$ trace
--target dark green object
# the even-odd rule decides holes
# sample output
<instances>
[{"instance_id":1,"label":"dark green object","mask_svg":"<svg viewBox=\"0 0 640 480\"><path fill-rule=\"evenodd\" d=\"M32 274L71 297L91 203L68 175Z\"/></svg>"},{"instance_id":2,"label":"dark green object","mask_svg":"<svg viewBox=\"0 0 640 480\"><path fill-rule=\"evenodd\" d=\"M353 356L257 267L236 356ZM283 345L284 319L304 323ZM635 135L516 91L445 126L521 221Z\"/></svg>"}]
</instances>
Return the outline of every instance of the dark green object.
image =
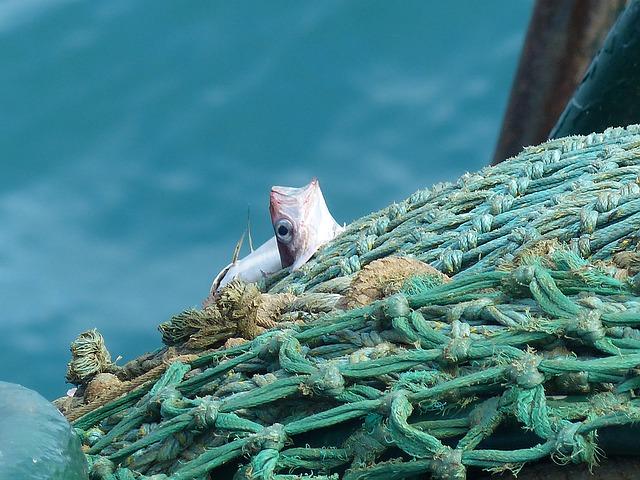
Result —
<instances>
[{"instance_id":1,"label":"dark green object","mask_svg":"<svg viewBox=\"0 0 640 480\"><path fill-rule=\"evenodd\" d=\"M575 134L587 134L594 131L601 131L610 126L622 126L640 122L640 1L634 0L627 7L609 33L602 48L595 57L577 90L549 135L550 138L558 138Z\"/></svg>"},{"instance_id":2,"label":"dark green object","mask_svg":"<svg viewBox=\"0 0 640 480\"><path fill-rule=\"evenodd\" d=\"M88 478L87 463L80 447L80 440L67 421L54 406L38 393L16 384L0 381L0 480L84 480Z\"/></svg>"}]
</instances>

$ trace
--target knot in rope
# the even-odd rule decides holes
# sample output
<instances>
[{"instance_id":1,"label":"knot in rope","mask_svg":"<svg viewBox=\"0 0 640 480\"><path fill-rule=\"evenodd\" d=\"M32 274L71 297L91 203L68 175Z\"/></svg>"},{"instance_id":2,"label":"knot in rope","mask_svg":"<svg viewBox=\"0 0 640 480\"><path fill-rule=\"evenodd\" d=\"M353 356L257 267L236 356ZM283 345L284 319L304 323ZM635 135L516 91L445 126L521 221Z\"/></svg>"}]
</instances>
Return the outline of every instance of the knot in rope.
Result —
<instances>
[{"instance_id":1,"label":"knot in rope","mask_svg":"<svg viewBox=\"0 0 640 480\"><path fill-rule=\"evenodd\" d=\"M624 184L620 187L619 192L622 197L625 197L639 194L640 192L640 185L638 185L637 181L633 181Z\"/></svg>"},{"instance_id":2,"label":"knot in rope","mask_svg":"<svg viewBox=\"0 0 640 480\"><path fill-rule=\"evenodd\" d=\"M408 391L402 388L398 388L388 392L382 398L382 402L379 408L379 412L383 415L388 415L391 410L392 406L396 400L407 404L407 408L408 408L412 411L413 407L411 405L407 400Z\"/></svg>"},{"instance_id":3,"label":"knot in rope","mask_svg":"<svg viewBox=\"0 0 640 480\"><path fill-rule=\"evenodd\" d=\"M589 146L594 144L602 140L598 137L602 136L596 133L592 133L588 135L584 138L585 145Z\"/></svg>"},{"instance_id":4,"label":"knot in rope","mask_svg":"<svg viewBox=\"0 0 640 480\"><path fill-rule=\"evenodd\" d=\"M434 208L422 214L422 224L429 224L446 217L449 213L439 208Z\"/></svg>"},{"instance_id":5,"label":"knot in rope","mask_svg":"<svg viewBox=\"0 0 640 480\"><path fill-rule=\"evenodd\" d=\"M567 335L576 337L586 344L592 344L606 337L606 331L601 320L601 313L597 310L583 310L578 315L577 321L569 326L566 331Z\"/></svg>"},{"instance_id":6,"label":"knot in rope","mask_svg":"<svg viewBox=\"0 0 640 480\"><path fill-rule=\"evenodd\" d=\"M70 348L72 354L72 358L68 365L66 379L70 383L77 385L85 384L96 374L107 371L114 366L111 360L111 357L105 345L103 336L95 329L83 332L79 335L77 339L72 342Z\"/></svg>"},{"instance_id":7,"label":"knot in rope","mask_svg":"<svg viewBox=\"0 0 640 480\"><path fill-rule=\"evenodd\" d=\"M615 192L603 192L598 195L595 205L595 210L601 213L609 211L617 207L621 198L620 194Z\"/></svg>"},{"instance_id":8,"label":"knot in rope","mask_svg":"<svg viewBox=\"0 0 640 480\"><path fill-rule=\"evenodd\" d=\"M528 241L537 239L541 236L535 227L516 227L506 238L511 242L513 242L519 245L522 245Z\"/></svg>"},{"instance_id":9,"label":"knot in rope","mask_svg":"<svg viewBox=\"0 0 640 480\"><path fill-rule=\"evenodd\" d=\"M387 217L392 221L405 215L407 211L406 205L403 203L397 204L399 203L392 203L388 208Z\"/></svg>"},{"instance_id":10,"label":"knot in rope","mask_svg":"<svg viewBox=\"0 0 640 480\"><path fill-rule=\"evenodd\" d=\"M334 397L342 393L345 388L345 382L344 378L335 364L331 363L332 364L320 364L316 372L312 374L304 381L303 392L307 394L311 393L325 396Z\"/></svg>"},{"instance_id":11,"label":"knot in rope","mask_svg":"<svg viewBox=\"0 0 640 480\"><path fill-rule=\"evenodd\" d=\"M513 382L522 388L529 389L533 388L543 383L545 379L544 374L539 371L538 368L542 358L530 352L526 352L521 358L514 360L508 370L508 374Z\"/></svg>"},{"instance_id":12,"label":"knot in rope","mask_svg":"<svg viewBox=\"0 0 640 480\"><path fill-rule=\"evenodd\" d=\"M376 239L376 237L372 235L362 235L356 242L356 246L355 250L358 255L362 255L368 252L372 249Z\"/></svg>"},{"instance_id":13,"label":"knot in rope","mask_svg":"<svg viewBox=\"0 0 640 480\"><path fill-rule=\"evenodd\" d=\"M486 213L472 219L472 223L473 227L480 233L487 233L491 231L493 223L494 216L490 214Z\"/></svg>"},{"instance_id":14,"label":"knot in rope","mask_svg":"<svg viewBox=\"0 0 640 480\"><path fill-rule=\"evenodd\" d=\"M624 156L625 150L621 147L617 145L606 145L598 155L598 159L607 159L614 158L620 156ZM606 138L610 138L612 133L614 132L612 128L605 129L604 136Z\"/></svg>"},{"instance_id":15,"label":"knot in rope","mask_svg":"<svg viewBox=\"0 0 640 480\"><path fill-rule=\"evenodd\" d=\"M525 165L525 172L527 176L534 180L542 178L544 175L544 163L541 161L536 161Z\"/></svg>"},{"instance_id":16,"label":"knot in rope","mask_svg":"<svg viewBox=\"0 0 640 480\"><path fill-rule=\"evenodd\" d=\"M431 470L433 474L433 478L439 480L466 480L466 469L462 462L462 450L446 447L435 455L432 461Z\"/></svg>"},{"instance_id":17,"label":"knot in rope","mask_svg":"<svg viewBox=\"0 0 640 480\"><path fill-rule=\"evenodd\" d=\"M441 253L440 259L443 265L443 270L447 273L451 274L459 271L462 265L463 256L463 252L460 250L447 248Z\"/></svg>"},{"instance_id":18,"label":"knot in rope","mask_svg":"<svg viewBox=\"0 0 640 480\"><path fill-rule=\"evenodd\" d=\"M369 227L368 232L373 235L379 236L385 233L387 228L389 224L389 220L385 215L375 220Z\"/></svg>"},{"instance_id":19,"label":"knot in rope","mask_svg":"<svg viewBox=\"0 0 640 480\"><path fill-rule=\"evenodd\" d=\"M561 153L559 149L555 149L551 150L548 150L543 153L541 157L541 161L546 164L549 164L554 163L559 161L561 157Z\"/></svg>"},{"instance_id":20,"label":"knot in rope","mask_svg":"<svg viewBox=\"0 0 640 480\"><path fill-rule=\"evenodd\" d=\"M88 430L82 434L82 437L86 443L90 446L92 446L100 440L104 435L103 431L97 427L93 427Z\"/></svg>"},{"instance_id":21,"label":"knot in rope","mask_svg":"<svg viewBox=\"0 0 640 480\"><path fill-rule=\"evenodd\" d=\"M507 184L507 191L511 196L516 197L524 194L528 187L530 182L530 178L526 176L522 176L515 179L511 179Z\"/></svg>"},{"instance_id":22,"label":"knot in rope","mask_svg":"<svg viewBox=\"0 0 640 480\"><path fill-rule=\"evenodd\" d=\"M253 453L268 449L271 449L279 451L283 448L287 439L286 433L283 425L278 423L273 424L273 425L266 427L261 431L250 436L245 446L245 448L248 452Z\"/></svg>"},{"instance_id":23,"label":"knot in rope","mask_svg":"<svg viewBox=\"0 0 640 480\"><path fill-rule=\"evenodd\" d=\"M368 464L372 464L376 457L381 453L389 446L393 444L389 432L387 424L383 421L384 417L378 414L370 414L365 417L363 426L347 438L341 447L351 452L353 459L353 464L357 466L363 466Z\"/></svg>"},{"instance_id":24,"label":"knot in rope","mask_svg":"<svg viewBox=\"0 0 640 480\"><path fill-rule=\"evenodd\" d=\"M580 231L583 233L593 233L596 229L598 218L598 212L594 210L590 207L583 207L580 212Z\"/></svg>"},{"instance_id":25,"label":"knot in rope","mask_svg":"<svg viewBox=\"0 0 640 480\"><path fill-rule=\"evenodd\" d=\"M511 278L517 286L528 286L533 280L535 276L535 266L529 265L523 265L513 270L511 274Z\"/></svg>"},{"instance_id":26,"label":"knot in rope","mask_svg":"<svg viewBox=\"0 0 640 480\"><path fill-rule=\"evenodd\" d=\"M577 239L573 237L570 241L570 247L574 252L578 253L581 257L586 258L591 255L590 236L588 235L583 235Z\"/></svg>"},{"instance_id":27,"label":"knot in rope","mask_svg":"<svg viewBox=\"0 0 640 480\"><path fill-rule=\"evenodd\" d=\"M100 479L104 478L108 478L112 476L116 468L114 462L105 457L101 456L96 458L93 462L90 467L90 477Z\"/></svg>"},{"instance_id":28,"label":"knot in rope","mask_svg":"<svg viewBox=\"0 0 640 480\"><path fill-rule=\"evenodd\" d=\"M215 427L216 422L221 404L221 401L214 400L209 397L200 398L200 404L192 411L193 421L193 426L198 430L203 430Z\"/></svg>"},{"instance_id":29,"label":"knot in rope","mask_svg":"<svg viewBox=\"0 0 640 480\"><path fill-rule=\"evenodd\" d=\"M591 179L587 178L579 177L578 179L570 183L569 184L569 188L573 191L579 191L585 189L587 189L593 187L594 183Z\"/></svg>"},{"instance_id":30,"label":"knot in rope","mask_svg":"<svg viewBox=\"0 0 640 480\"><path fill-rule=\"evenodd\" d=\"M264 361L271 362L279 357L280 348L291 336L291 330L282 330L274 333L264 340L258 350L258 358Z\"/></svg>"},{"instance_id":31,"label":"knot in rope","mask_svg":"<svg viewBox=\"0 0 640 480\"><path fill-rule=\"evenodd\" d=\"M382 311L386 318L389 320L400 317L407 317L410 315L411 311L408 301L405 295L401 293L397 293L387 298L384 302L382 306Z\"/></svg>"},{"instance_id":32,"label":"knot in rope","mask_svg":"<svg viewBox=\"0 0 640 480\"><path fill-rule=\"evenodd\" d=\"M630 281L631 285L635 294L640 293L640 273L639 273L635 275L630 279Z\"/></svg>"},{"instance_id":33,"label":"knot in rope","mask_svg":"<svg viewBox=\"0 0 640 480\"><path fill-rule=\"evenodd\" d=\"M512 195L506 195L496 194L489 200L490 208L490 212L494 215L498 215L503 213L509 210L512 206L514 199Z\"/></svg>"},{"instance_id":34,"label":"knot in rope","mask_svg":"<svg viewBox=\"0 0 640 480\"><path fill-rule=\"evenodd\" d=\"M161 411L163 405L166 401L172 403L182 398L182 394L172 385L166 385L151 393L146 408L148 413L153 416L157 416Z\"/></svg>"},{"instance_id":35,"label":"knot in rope","mask_svg":"<svg viewBox=\"0 0 640 480\"><path fill-rule=\"evenodd\" d=\"M552 457L558 463L564 465L570 463L587 463L591 464L594 460L595 448L582 434L578 433L581 423L574 423L563 420L562 426L555 436L555 451Z\"/></svg>"},{"instance_id":36,"label":"knot in rope","mask_svg":"<svg viewBox=\"0 0 640 480\"><path fill-rule=\"evenodd\" d=\"M430 189L423 189L425 190L420 190L414 193L408 198L408 202L412 205L425 203L429 198L431 193Z\"/></svg>"},{"instance_id":37,"label":"knot in rope","mask_svg":"<svg viewBox=\"0 0 640 480\"><path fill-rule=\"evenodd\" d=\"M452 363L458 363L467 360L469 356L469 350L471 346L470 337L470 327L467 323L454 320L451 325L451 338L445 347L443 348L441 357L445 362Z\"/></svg>"},{"instance_id":38,"label":"knot in rope","mask_svg":"<svg viewBox=\"0 0 640 480\"><path fill-rule=\"evenodd\" d=\"M462 232L461 232L458 238L458 244L461 251L465 252L477 247L478 239L478 232L473 229L468 229Z\"/></svg>"},{"instance_id":39,"label":"knot in rope","mask_svg":"<svg viewBox=\"0 0 640 480\"><path fill-rule=\"evenodd\" d=\"M358 271L361 270L360 258L356 255L352 255L351 257L347 258L341 258L339 261L339 265L342 275L349 275Z\"/></svg>"}]
</instances>

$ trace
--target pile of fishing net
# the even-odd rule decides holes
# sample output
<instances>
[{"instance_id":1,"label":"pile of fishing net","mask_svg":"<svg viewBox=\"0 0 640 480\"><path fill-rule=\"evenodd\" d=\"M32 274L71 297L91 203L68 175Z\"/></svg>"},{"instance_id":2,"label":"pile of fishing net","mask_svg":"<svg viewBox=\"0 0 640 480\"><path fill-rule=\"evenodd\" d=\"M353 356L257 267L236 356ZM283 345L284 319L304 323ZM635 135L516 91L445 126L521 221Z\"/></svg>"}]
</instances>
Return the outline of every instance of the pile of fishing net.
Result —
<instances>
[{"instance_id":1,"label":"pile of fishing net","mask_svg":"<svg viewBox=\"0 0 640 480\"><path fill-rule=\"evenodd\" d=\"M189 309L160 325L164 348L121 366L113 363L98 331L85 332L73 344L67 379L79 386L75 397L56 401L82 437L93 480L224 478L278 480L301 478L390 479L409 478L462 479L479 474L519 471L526 463L548 458L560 464L585 463L593 467L603 455L633 446L638 435L640 374L640 258L640 126L581 137L569 137L525 149L518 157L463 177L455 184L440 184L352 223L298 272L277 274L258 285L235 281L224 288L214 303L201 310Z\"/></svg>"}]
</instances>

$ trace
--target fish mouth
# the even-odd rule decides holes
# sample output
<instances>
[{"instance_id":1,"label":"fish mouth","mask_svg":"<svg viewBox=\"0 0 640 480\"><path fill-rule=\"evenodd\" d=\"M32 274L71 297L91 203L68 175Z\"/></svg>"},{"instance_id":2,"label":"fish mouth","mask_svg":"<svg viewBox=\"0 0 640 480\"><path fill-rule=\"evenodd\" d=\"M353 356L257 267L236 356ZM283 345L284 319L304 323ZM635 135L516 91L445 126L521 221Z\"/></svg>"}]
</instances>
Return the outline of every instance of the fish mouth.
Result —
<instances>
[{"instance_id":1,"label":"fish mouth","mask_svg":"<svg viewBox=\"0 0 640 480\"><path fill-rule=\"evenodd\" d=\"M297 206L308 204L319 189L319 181L314 177L308 185L298 188L294 187L274 186L271 188L270 199L270 208L272 219L276 207L285 209Z\"/></svg>"},{"instance_id":2,"label":"fish mouth","mask_svg":"<svg viewBox=\"0 0 640 480\"><path fill-rule=\"evenodd\" d=\"M276 186L272 186L270 194L270 205L269 207L272 224L282 218L286 218L294 223L294 218L305 218L315 201L321 193L318 180L314 177L307 185L298 188L294 187Z\"/></svg>"}]
</instances>

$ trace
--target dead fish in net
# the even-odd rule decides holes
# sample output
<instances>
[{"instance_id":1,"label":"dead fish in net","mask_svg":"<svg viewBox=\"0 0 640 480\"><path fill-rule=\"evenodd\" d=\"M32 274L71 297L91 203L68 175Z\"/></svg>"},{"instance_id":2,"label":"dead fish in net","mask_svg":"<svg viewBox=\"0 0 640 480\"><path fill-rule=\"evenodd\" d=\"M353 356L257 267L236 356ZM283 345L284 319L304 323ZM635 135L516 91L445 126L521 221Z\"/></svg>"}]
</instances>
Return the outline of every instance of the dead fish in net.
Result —
<instances>
[{"instance_id":1,"label":"dead fish in net","mask_svg":"<svg viewBox=\"0 0 640 480\"><path fill-rule=\"evenodd\" d=\"M214 296L217 291L232 280L238 278L248 282L255 282L284 268L297 269L306 263L322 245L328 242L345 229L335 221L329 211L321 191L318 180L314 177L308 185L300 188L273 186L270 195L270 212L275 235L244 258L238 259L240 249L244 236L240 240L234 251L232 262L215 277L210 290L210 296Z\"/></svg>"}]
</instances>

